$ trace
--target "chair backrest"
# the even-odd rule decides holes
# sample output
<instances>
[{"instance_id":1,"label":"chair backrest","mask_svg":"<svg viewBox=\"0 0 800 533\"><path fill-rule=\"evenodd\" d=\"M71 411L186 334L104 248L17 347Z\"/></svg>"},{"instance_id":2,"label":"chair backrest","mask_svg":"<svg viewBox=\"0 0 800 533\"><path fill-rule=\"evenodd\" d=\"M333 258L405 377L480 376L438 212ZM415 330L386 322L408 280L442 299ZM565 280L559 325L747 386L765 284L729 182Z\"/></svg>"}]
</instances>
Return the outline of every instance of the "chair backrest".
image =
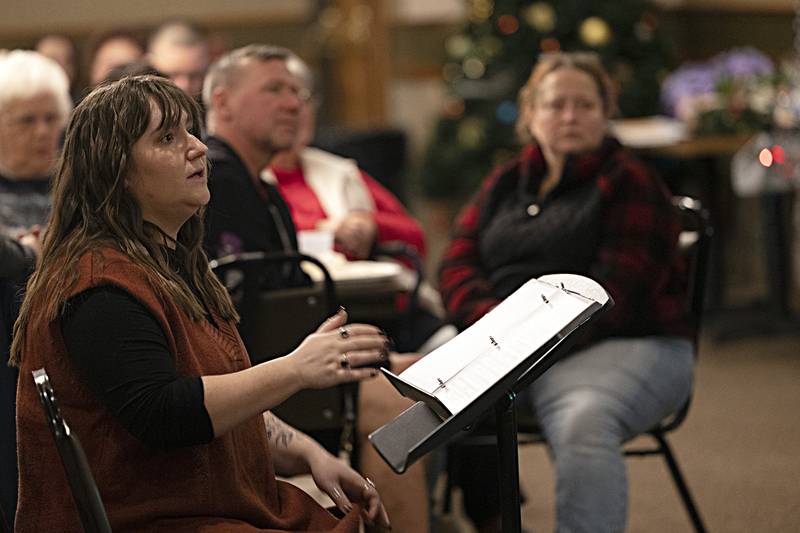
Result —
<instances>
[{"instance_id":1,"label":"chair backrest","mask_svg":"<svg viewBox=\"0 0 800 533\"><path fill-rule=\"evenodd\" d=\"M111 528L106 514L104 506L78 437L72 432L62 416L46 371L43 368L32 372L33 377L46 418L62 462L75 504L78 510L84 530L88 533L100 533L111 532Z\"/></svg>"},{"instance_id":2,"label":"chair backrest","mask_svg":"<svg viewBox=\"0 0 800 533\"><path fill-rule=\"evenodd\" d=\"M681 232L679 240L679 248L687 261L687 312L693 322L696 336L699 332L705 301L706 284L711 246L711 242L714 232L708 212L697 199L686 196L674 196L672 200L673 204L679 212L681 220Z\"/></svg>"},{"instance_id":3,"label":"chair backrest","mask_svg":"<svg viewBox=\"0 0 800 533\"><path fill-rule=\"evenodd\" d=\"M407 199L407 188L404 181L407 164L407 141L405 132L399 129L384 129L354 130L338 127L329 129L323 128L318 131L313 144L321 149L334 153L338 155L356 160L359 167L371 175L403 202Z\"/></svg>"},{"instance_id":4,"label":"chair backrest","mask_svg":"<svg viewBox=\"0 0 800 533\"><path fill-rule=\"evenodd\" d=\"M210 266L227 288L241 317L239 331L254 365L289 353L324 320L334 314L338 308L335 284L326 267L316 258L296 252L248 252L224 257L211 261ZM350 430L355 418L355 400L352 386L340 386L321 390L302 390L272 410L281 419L314 437L333 453L343 447L352 448ZM322 282L299 287L277 288L267 277L285 266L293 268L302 263L311 263L322 272ZM343 434L347 442L342 441Z\"/></svg>"},{"instance_id":5,"label":"chair backrest","mask_svg":"<svg viewBox=\"0 0 800 533\"><path fill-rule=\"evenodd\" d=\"M296 252L250 252L226 256L210 262L210 266L226 287L241 317L239 330L254 364L287 354L293 349L326 318L335 313L338 306L334 282L324 265L316 258ZM269 277L281 267L293 268L302 263L311 263L322 271L323 283L297 287L277 288Z\"/></svg>"},{"instance_id":6,"label":"chair backrest","mask_svg":"<svg viewBox=\"0 0 800 533\"><path fill-rule=\"evenodd\" d=\"M0 506L0 533L9 533L10 531L9 521L6 517L2 506Z\"/></svg>"},{"instance_id":7,"label":"chair backrest","mask_svg":"<svg viewBox=\"0 0 800 533\"><path fill-rule=\"evenodd\" d=\"M672 201L680 216L681 222L681 232L679 236L679 251L686 258L687 270L687 289L686 312L693 324L695 353L697 352L700 331L705 303L706 283L708 272L710 249L714 232L708 211L703 207L700 201L688 196L673 196ZM691 402L691 395L677 412L663 420L653 431L660 433L671 431L680 426L687 415Z\"/></svg>"}]
</instances>

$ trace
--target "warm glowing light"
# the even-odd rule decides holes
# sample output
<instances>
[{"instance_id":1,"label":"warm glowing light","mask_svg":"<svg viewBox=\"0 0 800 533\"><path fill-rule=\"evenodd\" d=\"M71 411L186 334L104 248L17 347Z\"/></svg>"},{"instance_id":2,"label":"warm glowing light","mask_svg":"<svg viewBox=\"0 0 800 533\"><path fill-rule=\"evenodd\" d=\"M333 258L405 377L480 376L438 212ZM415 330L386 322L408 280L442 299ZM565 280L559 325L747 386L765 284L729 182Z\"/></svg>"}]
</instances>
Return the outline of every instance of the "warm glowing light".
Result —
<instances>
[{"instance_id":1,"label":"warm glowing light","mask_svg":"<svg viewBox=\"0 0 800 533\"><path fill-rule=\"evenodd\" d=\"M784 164L785 160L785 152L782 146L778 145L774 145L771 150L772 155L775 163L780 165Z\"/></svg>"},{"instance_id":2,"label":"warm glowing light","mask_svg":"<svg viewBox=\"0 0 800 533\"><path fill-rule=\"evenodd\" d=\"M769 149L765 148L759 152L759 161L763 166L767 167L771 167L773 163L773 154Z\"/></svg>"},{"instance_id":3,"label":"warm glowing light","mask_svg":"<svg viewBox=\"0 0 800 533\"><path fill-rule=\"evenodd\" d=\"M561 46L558 40L554 38L547 38L541 40L540 47L543 52L557 52L561 50Z\"/></svg>"},{"instance_id":4,"label":"warm glowing light","mask_svg":"<svg viewBox=\"0 0 800 533\"><path fill-rule=\"evenodd\" d=\"M519 23L517 18L511 15L503 15L499 17L497 24L501 32L507 35L512 34L517 31L519 27Z\"/></svg>"}]
</instances>

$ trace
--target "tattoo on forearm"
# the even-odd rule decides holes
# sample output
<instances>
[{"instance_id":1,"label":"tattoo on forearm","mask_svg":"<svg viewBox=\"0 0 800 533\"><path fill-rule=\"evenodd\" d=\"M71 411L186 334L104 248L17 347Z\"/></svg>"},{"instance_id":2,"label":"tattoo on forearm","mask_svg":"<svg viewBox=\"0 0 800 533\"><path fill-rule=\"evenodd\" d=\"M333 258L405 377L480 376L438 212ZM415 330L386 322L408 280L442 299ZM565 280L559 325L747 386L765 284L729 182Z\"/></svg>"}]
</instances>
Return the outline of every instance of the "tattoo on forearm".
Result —
<instances>
[{"instance_id":1,"label":"tattoo on forearm","mask_svg":"<svg viewBox=\"0 0 800 533\"><path fill-rule=\"evenodd\" d=\"M269 442L275 446L287 448L295 435L295 431L275 417L271 413L265 417L267 438Z\"/></svg>"}]
</instances>

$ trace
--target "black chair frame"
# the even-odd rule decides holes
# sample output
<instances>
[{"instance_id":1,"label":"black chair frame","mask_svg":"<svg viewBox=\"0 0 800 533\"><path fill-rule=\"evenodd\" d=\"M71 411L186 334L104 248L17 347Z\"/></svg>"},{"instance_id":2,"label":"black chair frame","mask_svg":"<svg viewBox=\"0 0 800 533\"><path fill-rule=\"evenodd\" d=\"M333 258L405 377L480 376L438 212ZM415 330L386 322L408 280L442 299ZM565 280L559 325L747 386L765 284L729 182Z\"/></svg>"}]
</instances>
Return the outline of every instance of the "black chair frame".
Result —
<instances>
[{"instance_id":1,"label":"black chair frame","mask_svg":"<svg viewBox=\"0 0 800 533\"><path fill-rule=\"evenodd\" d=\"M86 533L110 533L111 529L105 509L82 447L78 438L70 429L63 418L48 376L44 368L32 372L33 377L46 418L60 456L75 504L79 513L81 522Z\"/></svg>"}]
</instances>

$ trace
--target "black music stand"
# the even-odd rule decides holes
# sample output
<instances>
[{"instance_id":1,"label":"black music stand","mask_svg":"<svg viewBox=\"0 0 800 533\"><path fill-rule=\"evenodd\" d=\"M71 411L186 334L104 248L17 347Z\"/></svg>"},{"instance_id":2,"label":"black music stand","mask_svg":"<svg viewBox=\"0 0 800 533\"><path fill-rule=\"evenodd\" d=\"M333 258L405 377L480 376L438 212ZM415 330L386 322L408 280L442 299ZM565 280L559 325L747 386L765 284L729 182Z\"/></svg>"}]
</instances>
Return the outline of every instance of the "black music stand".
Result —
<instances>
[{"instance_id":1,"label":"black music stand","mask_svg":"<svg viewBox=\"0 0 800 533\"><path fill-rule=\"evenodd\" d=\"M499 480L502 505L503 533L519 533L521 529L518 450L517 441L516 396L568 352L574 341L573 333L589 324L613 305L613 300L597 283L581 276L555 274L540 277L539 280L577 292L596 301L590 308L575 319L560 332L538 348L528 357L458 413L448 416L436 400L426 402L421 400L369 436L369 440L384 460L399 474L403 473L409 466L431 451L451 441L458 433L474 424L493 407L495 411L499 461ZM408 386L398 382L396 376L383 369L387 377L400 389ZM404 395L413 396L415 391L401 390Z\"/></svg>"}]
</instances>

